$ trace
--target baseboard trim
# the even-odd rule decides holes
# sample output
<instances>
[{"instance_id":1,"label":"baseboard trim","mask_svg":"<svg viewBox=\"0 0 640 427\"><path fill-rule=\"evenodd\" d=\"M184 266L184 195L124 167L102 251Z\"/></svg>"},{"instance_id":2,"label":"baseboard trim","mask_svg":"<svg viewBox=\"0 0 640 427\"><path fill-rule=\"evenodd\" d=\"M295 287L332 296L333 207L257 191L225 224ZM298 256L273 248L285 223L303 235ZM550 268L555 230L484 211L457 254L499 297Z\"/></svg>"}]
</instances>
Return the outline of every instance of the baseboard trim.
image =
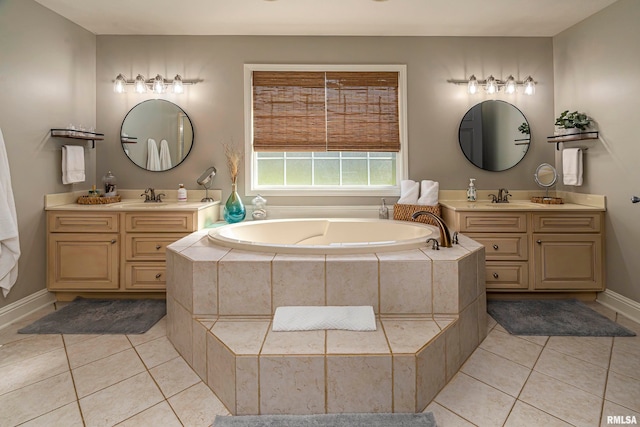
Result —
<instances>
[{"instance_id":1,"label":"baseboard trim","mask_svg":"<svg viewBox=\"0 0 640 427\"><path fill-rule=\"evenodd\" d=\"M612 309L638 323L640 323L640 303L607 289L603 292L598 294L597 301L607 307Z\"/></svg>"},{"instance_id":2,"label":"baseboard trim","mask_svg":"<svg viewBox=\"0 0 640 427\"><path fill-rule=\"evenodd\" d=\"M55 295L46 289L42 290L23 298L0 309L0 330L12 323L40 309L52 304L56 301Z\"/></svg>"}]
</instances>

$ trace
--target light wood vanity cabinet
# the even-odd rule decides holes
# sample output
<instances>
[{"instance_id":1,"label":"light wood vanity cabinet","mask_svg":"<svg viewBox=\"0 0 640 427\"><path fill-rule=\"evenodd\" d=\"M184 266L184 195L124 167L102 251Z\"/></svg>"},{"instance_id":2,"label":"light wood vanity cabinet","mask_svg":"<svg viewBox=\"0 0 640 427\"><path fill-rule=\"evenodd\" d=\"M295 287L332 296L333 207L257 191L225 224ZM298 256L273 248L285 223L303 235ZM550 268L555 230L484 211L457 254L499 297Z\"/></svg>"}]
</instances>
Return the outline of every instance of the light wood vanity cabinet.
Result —
<instances>
[{"instance_id":1,"label":"light wood vanity cabinet","mask_svg":"<svg viewBox=\"0 0 640 427\"><path fill-rule=\"evenodd\" d=\"M509 291L538 291L542 292L561 291L598 291L604 289L603 266L604 255L603 250L603 212L570 211L562 212L512 211L508 212L478 211L456 211L452 209L443 208L443 217L453 230L457 230L484 245L486 253L486 287L488 291L504 292Z\"/></svg>"},{"instance_id":2,"label":"light wood vanity cabinet","mask_svg":"<svg viewBox=\"0 0 640 427\"><path fill-rule=\"evenodd\" d=\"M137 211L133 212L99 212L87 210L77 211L52 210L47 212L47 288L59 294L76 292L74 295L86 293L139 292L164 292L166 283L165 254L168 245L198 229L203 221L198 221L198 212L191 211L179 212L172 211L154 212Z\"/></svg>"}]
</instances>

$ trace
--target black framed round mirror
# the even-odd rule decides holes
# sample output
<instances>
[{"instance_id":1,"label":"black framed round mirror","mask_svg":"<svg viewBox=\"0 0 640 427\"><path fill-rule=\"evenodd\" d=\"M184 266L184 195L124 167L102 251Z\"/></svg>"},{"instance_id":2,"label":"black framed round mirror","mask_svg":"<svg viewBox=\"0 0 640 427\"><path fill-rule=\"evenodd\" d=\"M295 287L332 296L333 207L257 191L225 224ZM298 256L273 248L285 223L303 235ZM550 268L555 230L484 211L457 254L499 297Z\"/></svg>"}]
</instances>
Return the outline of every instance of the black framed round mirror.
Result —
<instances>
[{"instance_id":1,"label":"black framed round mirror","mask_svg":"<svg viewBox=\"0 0 640 427\"><path fill-rule=\"evenodd\" d=\"M128 158L135 164L144 169L152 171L163 171L171 169L183 162L190 152L194 141L194 133L191 121L185 111L177 105L169 101L160 99L150 99L142 102L133 107L124 118L120 131L122 147Z\"/></svg>"},{"instance_id":2,"label":"black framed round mirror","mask_svg":"<svg viewBox=\"0 0 640 427\"><path fill-rule=\"evenodd\" d=\"M530 140L530 129L528 121L522 112L516 107L508 102L496 100L487 100L475 105L464 114L459 129L459 144L466 158L477 167L489 171L502 171L512 168L522 160L528 151Z\"/></svg>"}]
</instances>

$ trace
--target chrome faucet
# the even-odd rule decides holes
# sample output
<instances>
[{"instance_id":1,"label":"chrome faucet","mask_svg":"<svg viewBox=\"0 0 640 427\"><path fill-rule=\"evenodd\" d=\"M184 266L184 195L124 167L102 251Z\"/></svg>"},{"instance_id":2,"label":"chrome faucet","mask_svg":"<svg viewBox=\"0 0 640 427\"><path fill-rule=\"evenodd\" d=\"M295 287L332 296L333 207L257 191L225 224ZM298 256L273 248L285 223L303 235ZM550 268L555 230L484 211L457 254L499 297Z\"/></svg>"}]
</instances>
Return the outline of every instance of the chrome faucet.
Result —
<instances>
[{"instance_id":1,"label":"chrome faucet","mask_svg":"<svg viewBox=\"0 0 640 427\"><path fill-rule=\"evenodd\" d=\"M436 223L440 233L440 246L450 248L448 247L452 247L450 231L442 218L428 211L418 211L411 216L415 221L419 216L424 215L431 217Z\"/></svg>"},{"instance_id":2,"label":"chrome faucet","mask_svg":"<svg viewBox=\"0 0 640 427\"><path fill-rule=\"evenodd\" d=\"M155 202L159 203L162 202L162 197L167 195L163 194L165 193L160 193L156 195L154 188L148 187L150 188L145 189L144 193L140 195L145 197L145 198L144 202L147 203L151 202Z\"/></svg>"}]
</instances>

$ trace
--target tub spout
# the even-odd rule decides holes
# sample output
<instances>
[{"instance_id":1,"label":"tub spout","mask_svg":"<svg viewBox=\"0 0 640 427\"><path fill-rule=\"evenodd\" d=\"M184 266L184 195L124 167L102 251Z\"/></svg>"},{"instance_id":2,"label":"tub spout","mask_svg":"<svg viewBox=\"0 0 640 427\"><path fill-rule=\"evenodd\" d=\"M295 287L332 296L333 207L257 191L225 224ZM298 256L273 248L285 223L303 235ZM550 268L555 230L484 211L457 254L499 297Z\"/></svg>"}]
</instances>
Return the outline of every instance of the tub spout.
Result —
<instances>
[{"instance_id":1,"label":"tub spout","mask_svg":"<svg viewBox=\"0 0 640 427\"><path fill-rule=\"evenodd\" d=\"M425 211L418 211L411 216L414 220L420 216L425 215L431 217L436 223L439 229L440 235L440 246L445 247L452 247L451 238L449 230L447 226L442 218L436 215L431 212Z\"/></svg>"}]
</instances>

